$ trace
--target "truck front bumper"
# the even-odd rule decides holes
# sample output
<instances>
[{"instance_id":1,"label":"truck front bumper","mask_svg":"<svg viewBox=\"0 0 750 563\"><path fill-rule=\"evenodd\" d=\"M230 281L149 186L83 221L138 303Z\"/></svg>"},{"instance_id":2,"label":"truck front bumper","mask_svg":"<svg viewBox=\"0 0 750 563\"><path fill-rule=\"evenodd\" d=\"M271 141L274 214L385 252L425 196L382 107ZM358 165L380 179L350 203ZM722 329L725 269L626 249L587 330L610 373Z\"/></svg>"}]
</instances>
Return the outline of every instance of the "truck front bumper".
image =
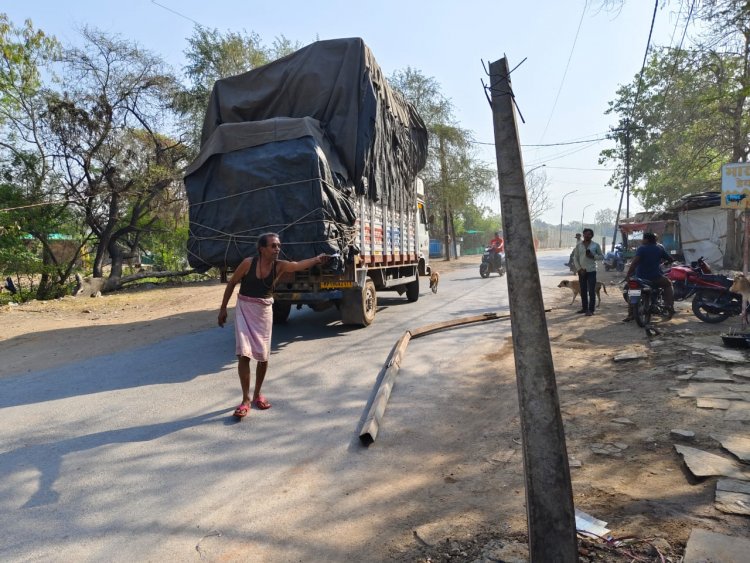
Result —
<instances>
[{"instance_id":1,"label":"truck front bumper","mask_svg":"<svg viewBox=\"0 0 750 563\"><path fill-rule=\"evenodd\" d=\"M310 292L274 292L274 300L281 302L288 302L304 304L313 303L317 303L342 299L343 295L342 290L328 290L330 291Z\"/></svg>"}]
</instances>

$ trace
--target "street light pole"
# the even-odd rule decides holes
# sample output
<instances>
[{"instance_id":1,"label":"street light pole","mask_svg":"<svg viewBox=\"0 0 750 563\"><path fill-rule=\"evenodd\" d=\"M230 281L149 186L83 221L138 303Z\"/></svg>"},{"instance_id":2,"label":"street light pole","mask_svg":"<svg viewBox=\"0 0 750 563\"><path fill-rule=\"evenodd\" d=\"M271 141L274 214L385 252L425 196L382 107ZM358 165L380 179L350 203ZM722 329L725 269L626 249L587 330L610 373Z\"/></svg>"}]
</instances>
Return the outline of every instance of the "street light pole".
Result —
<instances>
[{"instance_id":1,"label":"street light pole","mask_svg":"<svg viewBox=\"0 0 750 563\"><path fill-rule=\"evenodd\" d=\"M582 212L581 229L583 230L585 227L584 222L585 210L589 207L593 205L594 204L588 204L583 208Z\"/></svg>"},{"instance_id":2,"label":"street light pole","mask_svg":"<svg viewBox=\"0 0 750 563\"><path fill-rule=\"evenodd\" d=\"M563 247L562 246L562 235L563 221L563 217L564 201L567 196L578 191L579 190L573 190L563 195L561 203L561 216L560 221L559 244L559 248Z\"/></svg>"},{"instance_id":3,"label":"street light pole","mask_svg":"<svg viewBox=\"0 0 750 563\"><path fill-rule=\"evenodd\" d=\"M531 169L524 173L524 176L526 176L532 172L540 168L545 167L546 167L546 164L541 164Z\"/></svg>"}]
</instances>

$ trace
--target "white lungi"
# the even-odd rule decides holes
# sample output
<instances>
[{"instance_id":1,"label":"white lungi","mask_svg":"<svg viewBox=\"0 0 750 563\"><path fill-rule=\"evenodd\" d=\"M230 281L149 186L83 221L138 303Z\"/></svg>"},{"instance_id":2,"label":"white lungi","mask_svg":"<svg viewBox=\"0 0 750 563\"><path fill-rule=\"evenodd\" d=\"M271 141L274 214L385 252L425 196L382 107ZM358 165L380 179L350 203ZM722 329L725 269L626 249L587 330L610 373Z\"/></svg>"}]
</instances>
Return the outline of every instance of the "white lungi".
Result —
<instances>
[{"instance_id":1,"label":"white lungi","mask_svg":"<svg viewBox=\"0 0 750 563\"><path fill-rule=\"evenodd\" d=\"M272 307L273 299L256 298L238 295L235 318L236 355L254 359L260 362L268 361L270 350L273 319Z\"/></svg>"}]
</instances>

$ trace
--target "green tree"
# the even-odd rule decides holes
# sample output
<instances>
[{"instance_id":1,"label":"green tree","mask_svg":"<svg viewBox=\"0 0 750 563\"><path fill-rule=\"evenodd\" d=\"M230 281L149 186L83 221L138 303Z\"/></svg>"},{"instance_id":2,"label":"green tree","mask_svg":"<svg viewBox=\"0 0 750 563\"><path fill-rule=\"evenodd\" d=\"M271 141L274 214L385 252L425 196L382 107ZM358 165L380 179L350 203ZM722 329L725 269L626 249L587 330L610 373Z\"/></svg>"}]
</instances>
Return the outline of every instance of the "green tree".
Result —
<instances>
[{"instance_id":1,"label":"green tree","mask_svg":"<svg viewBox=\"0 0 750 563\"><path fill-rule=\"evenodd\" d=\"M170 204L181 184L182 168L187 164L188 148L176 140L181 132L168 129L173 117L169 107L178 83L160 58L142 50L138 46L92 29L83 29L83 46L63 50L60 73L67 78L58 90L49 90L47 97L48 110L45 117L50 133L48 142L55 152L55 164L68 201L82 217L96 240L93 274L97 279L103 277L106 259L111 259L111 269L104 289L114 289L120 286L124 262L136 256L141 236L151 228L161 208Z\"/></svg>"},{"instance_id":2,"label":"green tree","mask_svg":"<svg viewBox=\"0 0 750 563\"><path fill-rule=\"evenodd\" d=\"M389 79L391 85L413 104L424 121L430 135L427 164L421 174L425 183L428 206L439 211L442 218L442 232L446 242L446 248L450 248L450 242L456 238L455 219L467 206L473 205L479 196L492 190L496 186L494 170L478 159L471 132L460 127L454 118L452 104L441 92L439 83L433 78L424 76L419 70L408 67L404 70L395 72ZM446 253L446 259L450 259L450 253Z\"/></svg>"},{"instance_id":3,"label":"green tree","mask_svg":"<svg viewBox=\"0 0 750 563\"><path fill-rule=\"evenodd\" d=\"M620 88L608 112L619 116L619 126L612 130L611 137L619 142L617 148L602 152L602 162L613 161L619 168L609 182L620 186L629 179L633 194L649 209L660 209L669 206L686 194L719 188L721 164L747 161L750 150L750 105L747 100L750 89L750 8L747 3L734 0L714 0L698 4L695 15L700 22L694 46L689 50L666 48L656 49L644 69L643 78ZM727 248L724 267L738 267L740 229L734 212L729 210Z\"/></svg>"},{"instance_id":4,"label":"green tree","mask_svg":"<svg viewBox=\"0 0 750 563\"><path fill-rule=\"evenodd\" d=\"M62 295L86 237L78 236L75 219L58 188L50 147L46 144L47 132L44 123L46 108L44 91L41 77L43 69L49 70L49 62L59 54L59 44L26 21L22 27L15 27L4 14L0 14L0 51L4 54L0 59L0 154L2 161L0 172L0 227L3 237L0 261L0 270L37 281L36 297L40 299ZM78 244L76 251L66 258L53 251L52 235L69 237Z\"/></svg>"},{"instance_id":5,"label":"green tree","mask_svg":"<svg viewBox=\"0 0 750 563\"><path fill-rule=\"evenodd\" d=\"M175 103L178 110L183 116L189 132L189 144L195 152L200 147L201 131L212 88L216 80L243 73L292 53L301 47L300 43L291 41L282 35L274 40L270 46L264 44L259 35L253 32L225 32L196 25L192 36L188 38L188 47L185 52L188 63L183 69L190 85L178 93Z\"/></svg>"}]
</instances>

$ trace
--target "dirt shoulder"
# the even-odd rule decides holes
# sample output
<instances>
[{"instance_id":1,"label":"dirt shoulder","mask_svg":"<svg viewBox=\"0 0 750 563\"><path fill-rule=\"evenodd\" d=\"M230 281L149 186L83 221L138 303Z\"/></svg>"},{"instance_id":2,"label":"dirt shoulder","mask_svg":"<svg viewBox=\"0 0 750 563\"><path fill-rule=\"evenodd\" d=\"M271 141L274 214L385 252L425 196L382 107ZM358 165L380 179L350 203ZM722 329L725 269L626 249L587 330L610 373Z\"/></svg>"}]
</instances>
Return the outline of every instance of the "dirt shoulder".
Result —
<instances>
[{"instance_id":1,"label":"dirt shoulder","mask_svg":"<svg viewBox=\"0 0 750 563\"><path fill-rule=\"evenodd\" d=\"M708 350L722 347L720 334L739 324L738 317L718 326L700 322L691 312L689 303L678 303L675 319L656 325L660 335L651 338L633 322L623 323L627 308L617 283L623 274L600 272L599 280L605 282L607 291L593 317L575 314L580 307L579 296L571 305L572 292L563 288L545 304L553 309L548 315L548 327L564 424L576 508L606 522L614 538L632 537L632 543L618 547L588 540L581 543L580 561L660 561L659 552L673 561L680 560L693 527L741 538L750 536L750 518L719 511L713 504L718 477L695 478L675 449L676 444L687 445L739 463L713 436L747 436L748 421L731 420L723 409L696 408L696 398L680 398L677 391L689 386L688 377L702 377L708 369L750 390L750 379L732 374L741 365L718 361ZM525 509L518 507L517 494L523 490L522 454L517 417L504 430L496 419L478 428L467 424L465 440L470 444L473 436L484 436L496 446L492 451L479 451L470 462L482 468L482 480L505 501L497 524L453 528L449 537L410 549L400 555L402 561L523 561L527 555ZM485 358L495 365L497 373L515 373L513 354L490 354ZM695 433L693 438L677 438L671 431L680 429ZM637 359L615 362L615 356L631 352Z\"/></svg>"}]
</instances>

